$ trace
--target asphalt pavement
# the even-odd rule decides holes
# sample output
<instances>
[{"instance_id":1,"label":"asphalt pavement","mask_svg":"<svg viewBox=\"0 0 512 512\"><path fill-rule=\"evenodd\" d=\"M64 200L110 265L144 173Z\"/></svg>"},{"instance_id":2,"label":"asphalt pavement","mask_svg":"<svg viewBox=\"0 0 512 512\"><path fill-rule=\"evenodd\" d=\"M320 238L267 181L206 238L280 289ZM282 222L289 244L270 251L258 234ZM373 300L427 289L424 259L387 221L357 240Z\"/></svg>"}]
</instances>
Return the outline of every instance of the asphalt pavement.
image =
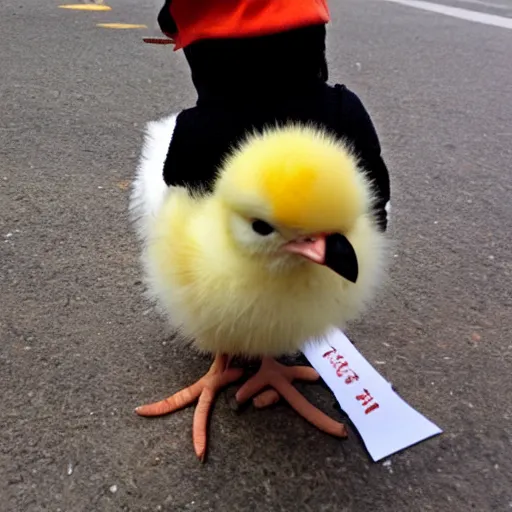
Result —
<instances>
[{"instance_id":1,"label":"asphalt pavement","mask_svg":"<svg viewBox=\"0 0 512 512\"><path fill-rule=\"evenodd\" d=\"M173 341L165 322L144 300L136 241L127 217L128 189L140 151L144 124L194 103L195 95L183 55L168 48L143 45L142 36L156 34L155 20L160 1L111 0L110 11L63 10L55 0L3 0L0 5L0 504L1 512L70 511L365 511L512 511L512 249L512 30L382 0L330 2L333 18L328 35L331 81L343 82L358 93L374 118L392 176L392 215L393 261L388 284L368 315L348 331L361 351L397 389L403 398L445 430L443 434L390 457L386 464L372 462L354 431L345 442L323 435L282 403L269 410L231 410L227 391L218 397L211 423L208 462L200 465L191 446L192 408L153 421L135 416L134 406L162 397L198 378L210 362ZM512 19L511 0L442 0L440 4ZM332 395L320 384L300 387L324 411L339 419ZM145 24L148 28L117 29L101 27L97 23Z\"/></svg>"}]
</instances>

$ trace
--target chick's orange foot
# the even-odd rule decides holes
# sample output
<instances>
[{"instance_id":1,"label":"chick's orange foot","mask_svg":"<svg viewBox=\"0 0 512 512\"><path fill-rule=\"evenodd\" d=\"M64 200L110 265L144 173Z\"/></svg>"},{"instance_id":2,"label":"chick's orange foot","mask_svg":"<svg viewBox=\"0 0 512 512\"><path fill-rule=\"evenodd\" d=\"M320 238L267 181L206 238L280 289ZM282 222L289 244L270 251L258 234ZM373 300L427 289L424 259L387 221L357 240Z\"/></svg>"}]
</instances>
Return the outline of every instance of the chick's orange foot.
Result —
<instances>
[{"instance_id":1,"label":"chick's orange foot","mask_svg":"<svg viewBox=\"0 0 512 512\"><path fill-rule=\"evenodd\" d=\"M217 393L228 384L237 380L242 376L243 369L229 368L229 360L227 356L218 354L208 372L200 379L190 386L163 400L136 408L136 413L141 416L160 416L174 412L198 401L194 414L193 423L193 442L195 453L202 462L205 457L207 445L207 427L210 410Z\"/></svg>"},{"instance_id":2,"label":"chick's orange foot","mask_svg":"<svg viewBox=\"0 0 512 512\"><path fill-rule=\"evenodd\" d=\"M345 425L332 419L310 403L291 384L293 380L317 381L320 376L313 368L302 366L287 367L270 358L263 358L259 371L244 384L238 391L235 397L238 403L242 404L254 396L253 403L257 408L263 408L277 402L280 395L289 403L296 412L319 429L334 436L344 438L348 435ZM260 392L266 387L273 388Z\"/></svg>"}]
</instances>

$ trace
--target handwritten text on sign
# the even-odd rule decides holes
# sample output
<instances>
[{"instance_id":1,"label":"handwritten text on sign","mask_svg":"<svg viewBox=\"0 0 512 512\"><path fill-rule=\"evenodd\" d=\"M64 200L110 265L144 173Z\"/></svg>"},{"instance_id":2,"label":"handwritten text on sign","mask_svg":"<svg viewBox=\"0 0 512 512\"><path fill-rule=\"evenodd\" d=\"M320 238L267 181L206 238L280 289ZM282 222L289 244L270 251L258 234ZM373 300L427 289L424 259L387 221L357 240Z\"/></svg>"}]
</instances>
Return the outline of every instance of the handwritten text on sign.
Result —
<instances>
[{"instance_id":1,"label":"handwritten text on sign","mask_svg":"<svg viewBox=\"0 0 512 512\"><path fill-rule=\"evenodd\" d=\"M391 384L382 377L357 350L341 331L333 330L324 340L311 342L305 345L303 352L314 368L318 371L337 399L341 407L348 415L360 434L373 460L377 461L410 446L442 432L442 430L411 407L392 390Z\"/></svg>"},{"instance_id":2,"label":"handwritten text on sign","mask_svg":"<svg viewBox=\"0 0 512 512\"><path fill-rule=\"evenodd\" d=\"M337 377L344 377L344 384L350 384L359 380L359 376L348 366L350 364L346 360L343 355L339 354L335 348L331 346L329 351L323 354L322 358L328 358L331 365L336 371ZM367 389L363 389L361 393L355 396L356 400L362 401L362 406L367 407L365 410L365 415L370 413L379 407L379 405L370 394Z\"/></svg>"}]
</instances>

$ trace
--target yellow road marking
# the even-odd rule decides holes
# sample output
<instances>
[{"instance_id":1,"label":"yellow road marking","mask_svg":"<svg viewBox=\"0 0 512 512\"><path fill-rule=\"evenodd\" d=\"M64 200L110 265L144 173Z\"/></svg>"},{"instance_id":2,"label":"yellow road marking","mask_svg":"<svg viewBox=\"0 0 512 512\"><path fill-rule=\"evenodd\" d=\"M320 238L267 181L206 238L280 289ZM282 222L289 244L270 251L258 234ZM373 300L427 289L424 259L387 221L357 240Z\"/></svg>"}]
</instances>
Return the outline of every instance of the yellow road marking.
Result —
<instances>
[{"instance_id":1,"label":"yellow road marking","mask_svg":"<svg viewBox=\"0 0 512 512\"><path fill-rule=\"evenodd\" d=\"M115 23L98 23L97 26L100 27L104 28L121 29L138 29L147 28L147 26L143 24L135 24Z\"/></svg>"},{"instance_id":2,"label":"yellow road marking","mask_svg":"<svg viewBox=\"0 0 512 512\"><path fill-rule=\"evenodd\" d=\"M68 9L78 10L95 11L110 11L111 7L108 6L103 4L69 4L65 5L60 5L59 8Z\"/></svg>"}]
</instances>

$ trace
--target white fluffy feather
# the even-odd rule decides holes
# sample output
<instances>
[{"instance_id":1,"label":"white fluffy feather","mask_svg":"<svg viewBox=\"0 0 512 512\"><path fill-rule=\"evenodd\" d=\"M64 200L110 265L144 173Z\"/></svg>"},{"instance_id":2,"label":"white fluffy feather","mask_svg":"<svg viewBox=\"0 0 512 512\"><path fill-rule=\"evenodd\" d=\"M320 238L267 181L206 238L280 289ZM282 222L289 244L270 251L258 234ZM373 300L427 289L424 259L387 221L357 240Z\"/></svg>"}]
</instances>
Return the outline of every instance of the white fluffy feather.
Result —
<instances>
[{"instance_id":1,"label":"white fluffy feather","mask_svg":"<svg viewBox=\"0 0 512 512\"><path fill-rule=\"evenodd\" d=\"M155 217L162 205L164 199L170 191L163 179L163 170L165 161L175 128L177 115L175 114L165 118L147 123L145 131L144 144L132 188L129 207L131 219L134 223L138 237L144 242L148 238L151 222Z\"/></svg>"}]
</instances>

